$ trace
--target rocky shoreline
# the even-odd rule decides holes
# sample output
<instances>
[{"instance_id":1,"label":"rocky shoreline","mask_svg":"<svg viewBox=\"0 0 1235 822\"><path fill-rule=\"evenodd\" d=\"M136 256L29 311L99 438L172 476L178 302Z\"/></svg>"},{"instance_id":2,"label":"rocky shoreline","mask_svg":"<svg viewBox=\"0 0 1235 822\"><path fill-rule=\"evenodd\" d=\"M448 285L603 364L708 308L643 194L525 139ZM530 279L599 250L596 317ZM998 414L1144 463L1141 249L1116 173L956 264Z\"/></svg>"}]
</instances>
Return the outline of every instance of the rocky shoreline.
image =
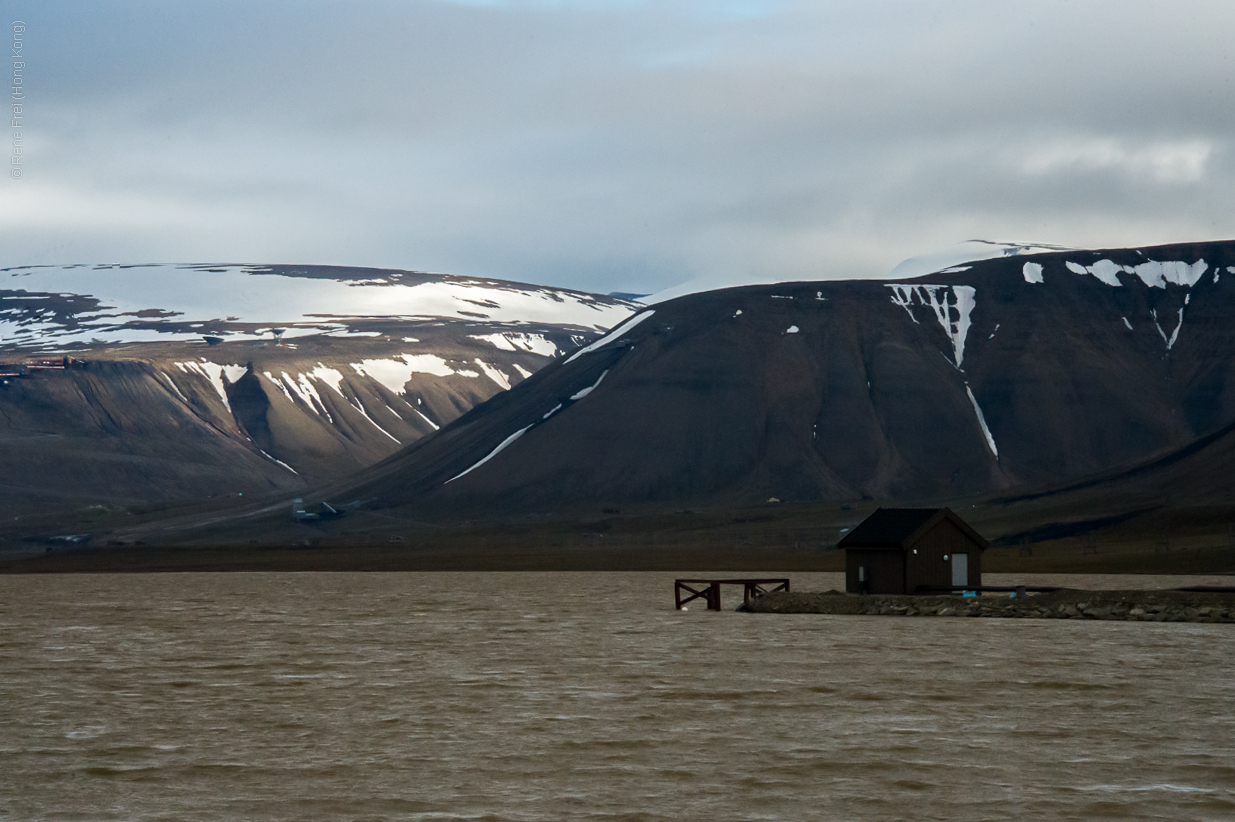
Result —
<instances>
[{"instance_id":1,"label":"rocky shoreline","mask_svg":"<svg viewBox=\"0 0 1235 822\"><path fill-rule=\"evenodd\" d=\"M824 593L785 592L768 593L738 607L739 611L754 613L901 616L1117 620L1161 622L1235 623L1235 594L1223 592L1162 590L1115 590L1103 591L1063 589L1057 591L1024 596L988 595L969 597L950 595L859 595L831 591Z\"/></svg>"}]
</instances>

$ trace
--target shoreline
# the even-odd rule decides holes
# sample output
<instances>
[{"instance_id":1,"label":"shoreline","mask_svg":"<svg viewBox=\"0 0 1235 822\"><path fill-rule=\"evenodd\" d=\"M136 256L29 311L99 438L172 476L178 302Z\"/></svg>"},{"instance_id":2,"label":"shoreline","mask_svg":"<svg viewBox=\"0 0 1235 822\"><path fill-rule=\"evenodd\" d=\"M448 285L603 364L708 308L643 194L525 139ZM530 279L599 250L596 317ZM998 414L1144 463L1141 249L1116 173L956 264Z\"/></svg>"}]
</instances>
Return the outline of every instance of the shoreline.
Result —
<instances>
[{"instance_id":1,"label":"shoreline","mask_svg":"<svg viewBox=\"0 0 1235 822\"><path fill-rule=\"evenodd\" d=\"M1186 591L1166 589L1118 590L1061 589L1057 591L1017 597L988 595L969 597L953 595L859 595L831 591L824 593L790 592L768 593L738 607L738 611L750 613L892 616L1110 620L1159 622L1235 623L1235 592Z\"/></svg>"}]
</instances>

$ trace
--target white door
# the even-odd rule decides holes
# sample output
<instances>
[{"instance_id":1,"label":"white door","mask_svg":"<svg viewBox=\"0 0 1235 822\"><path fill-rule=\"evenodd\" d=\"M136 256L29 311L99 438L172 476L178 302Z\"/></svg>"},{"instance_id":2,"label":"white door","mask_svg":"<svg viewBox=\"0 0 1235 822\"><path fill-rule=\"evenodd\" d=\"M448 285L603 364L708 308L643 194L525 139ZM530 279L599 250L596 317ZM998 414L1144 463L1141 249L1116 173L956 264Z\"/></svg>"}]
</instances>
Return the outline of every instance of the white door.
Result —
<instances>
[{"instance_id":1,"label":"white door","mask_svg":"<svg viewBox=\"0 0 1235 822\"><path fill-rule=\"evenodd\" d=\"M952 586L957 587L967 586L969 584L968 573L968 553L955 553L951 555L952 569Z\"/></svg>"}]
</instances>

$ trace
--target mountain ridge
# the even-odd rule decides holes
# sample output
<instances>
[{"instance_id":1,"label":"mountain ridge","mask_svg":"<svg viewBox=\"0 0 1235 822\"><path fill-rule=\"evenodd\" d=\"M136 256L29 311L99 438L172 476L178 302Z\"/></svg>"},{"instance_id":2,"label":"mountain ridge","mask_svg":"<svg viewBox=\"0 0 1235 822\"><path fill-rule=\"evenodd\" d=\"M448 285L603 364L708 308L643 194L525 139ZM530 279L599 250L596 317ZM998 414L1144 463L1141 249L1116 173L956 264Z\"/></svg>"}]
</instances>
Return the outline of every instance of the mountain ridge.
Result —
<instances>
[{"instance_id":1,"label":"mountain ridge","mask_svg":"<svg viewBox=\"0 0 1235 822\"><path fill-rule=\"evenodd\" d=\"M510 513L592 505L700 499L918 499L979 494L1057 483L1184 446L1235 419L1235 371L1229 330L1235 315L1235 244L1224 241L1136 249L1068 250L990 259L905 281L829 281L749 286L681 297L645 309L610 341L556 362L527 384L332 491L427 515L495 505Z\"/></svg>"},{"instance_id":2,"label":"mountain ridge","mask_svg":"<svg viewBox=\"0 0 1235 822\"><path fill-rule=\"evenodd\" d=\"M18 513L84 505L117 507L161 500L298 491L349 474L456 419L474 405L506 389L627 315L636 305L621 299L497 280L325 266L68 266L0 270L0 361L0 463L9 507Z\"/></svg>"}]
</instances>

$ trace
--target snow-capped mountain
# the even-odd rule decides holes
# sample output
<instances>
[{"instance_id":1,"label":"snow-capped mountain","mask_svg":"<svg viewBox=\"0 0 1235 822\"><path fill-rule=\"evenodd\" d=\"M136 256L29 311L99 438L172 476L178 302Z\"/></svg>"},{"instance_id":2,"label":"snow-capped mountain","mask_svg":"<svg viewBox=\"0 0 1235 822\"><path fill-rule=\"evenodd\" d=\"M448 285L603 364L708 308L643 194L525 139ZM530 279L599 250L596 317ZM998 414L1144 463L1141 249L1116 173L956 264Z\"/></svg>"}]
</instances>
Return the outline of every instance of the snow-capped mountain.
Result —
<instances>
[{"instance_id":1,"label":"snow-capped mountain","mask_svg":"<svg viewBox=\"0 0 1235 822\"><path fill-rule=\"evenodd\" d=\"M1004 251L915 278L753 286L691 295L645 308L608 334L337 490L337 494L416 511L542 511L620 503L708 500L822 499L945 500L983 492L1042 487L1148 460L1196 442L1235 420L1235 242L1133 249Z\"/></svg>"},{"instance_id":2,"label":"snow-capped mountain","mask_svg":"<svg viewBox=\"0 0 1235 822\"><path fill-rule=\"evenodd\" d=\"M184 265L79 265L0 268L0 349L67 350L92 344L199 340L206 335L228 340L258 339L278 328L285 338L319 335L381 335L376 324L394 320L459 319L519 325L533 323L602 331L630 311L625 301L580 292L500 281L401 271L305 266Z\"/></svg>"},{"instance_id":3,"label":"snow-capped mountain","mask_svg":"<svg viewBox=\"0 0 1235 822\"><path fill-rule=\"evenodd\" d=\"M67 266L0 270L0 460L9 499L33 504L125 502L299 488L312 481L336 478L373 463L436 430L628 316L636 305L616 298L516 283L395 271L296 266Z\"/></svg>"},{"instance_id":4,"label":"snow-capped mountain","mask_svg":"<svg viewBox=\"0 0 1235 822\"><path fill-rule=\"evenodd\" d=\"M980 240L970 240L933 252L908 258L897 265L888 276L895 279L907 279L941 271L966 263L999 257L1070 250L1064 247L1044 244L1000 242ZM769 285L787 281L768 272L762 273L750 272L744 275L734 273L704 274L650 295L638 299L649 306L692 294L721 289L752 285Z\"/></svg>"},{"instance_id":5,"label":"snow-capped mountain","mask_svg":"<svg viewBox=\"0 0 1235 822\"><path fill-rule=\"evenodd\" d=\"M909 279L959 268L969 263L1003 257L1078 250L1060 246L1045 244L998 242L983 240L969 240L938 251L912 257L900 262L889 274L887 279Z\"/></svg>"}]
</instances>

